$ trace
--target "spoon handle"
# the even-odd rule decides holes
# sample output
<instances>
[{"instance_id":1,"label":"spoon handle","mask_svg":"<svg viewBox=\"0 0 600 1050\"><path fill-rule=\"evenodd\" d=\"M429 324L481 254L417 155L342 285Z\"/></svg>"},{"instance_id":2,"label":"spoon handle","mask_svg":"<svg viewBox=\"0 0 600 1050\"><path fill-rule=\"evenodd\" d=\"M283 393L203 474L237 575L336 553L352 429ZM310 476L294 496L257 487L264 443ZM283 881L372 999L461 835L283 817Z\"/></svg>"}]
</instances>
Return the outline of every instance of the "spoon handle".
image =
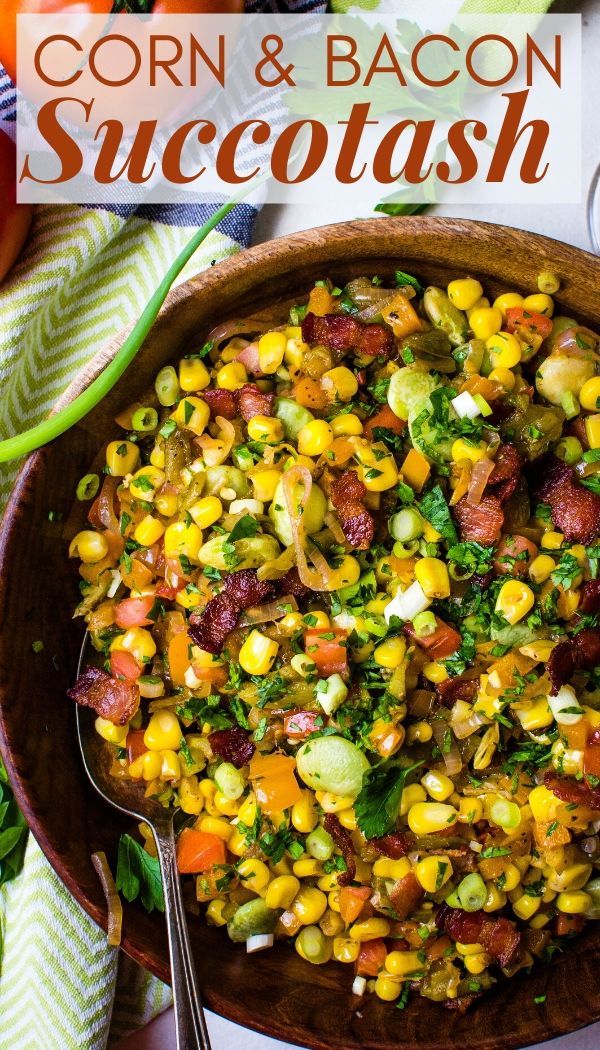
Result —
<instances>
[{"instance_id":1,"label":"spoon handle","mask_svg":"<svg viewBox=\"0 0 600 1050\"><path fill-rule=\"evenodd\" d=\"M171 967L178 1050L212 1050L202 1003L199 994L198 985L189 938L186 915L184 910L180 879L176 863L175 840L172 825L165 829L153 828L162 873Z\"/></svg>"}]
</instances>

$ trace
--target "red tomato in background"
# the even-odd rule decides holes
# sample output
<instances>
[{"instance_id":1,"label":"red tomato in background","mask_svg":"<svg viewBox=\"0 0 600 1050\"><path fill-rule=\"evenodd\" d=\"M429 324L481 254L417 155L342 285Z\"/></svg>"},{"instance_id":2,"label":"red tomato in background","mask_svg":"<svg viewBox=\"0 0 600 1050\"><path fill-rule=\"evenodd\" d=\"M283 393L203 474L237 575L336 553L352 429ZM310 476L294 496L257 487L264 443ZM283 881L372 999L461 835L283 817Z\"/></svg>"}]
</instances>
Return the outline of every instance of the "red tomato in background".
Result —
<instances>
[{"instance_id":1,"label":"red tomato in background","mask_svg":"<svg viewBox=\"0 0 600 1050\"><path fill-rule=\"evenodd\" d=\"M31 205L16 205L16 150L13 142L4 132L0 131L0 283L16 260L26 239L32 221L33 209Z\"/></svg>"}]
</instances>

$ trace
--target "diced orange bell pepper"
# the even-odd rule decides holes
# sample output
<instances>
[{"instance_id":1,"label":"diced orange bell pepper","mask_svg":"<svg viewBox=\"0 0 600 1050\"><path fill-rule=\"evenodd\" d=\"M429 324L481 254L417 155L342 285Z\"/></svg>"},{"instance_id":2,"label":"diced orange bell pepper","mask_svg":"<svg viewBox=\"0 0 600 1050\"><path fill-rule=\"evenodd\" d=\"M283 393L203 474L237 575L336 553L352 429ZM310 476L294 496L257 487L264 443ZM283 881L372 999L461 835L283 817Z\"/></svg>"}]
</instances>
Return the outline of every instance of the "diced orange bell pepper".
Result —
<instances>
[{"instance_id":1,"label":"diced orange bell pepper","mask_svg":"<svg viewBox=\"0 0 600 1050\"><path fill-rule=\"evenodd\" d=\"M265 814L282 811L292 806L302 798L302 792L294 773L296 766L295 758L276 753L265 755L255 752L250 762L249 774L258 804Z\"/></svg>"},{"instance_id":2,"label":"diced orange bell pepper","mask_svg":"<svg viewBox=\"0 0 600 1050\"><path fill-rule=\"evenodd\" d=\"M327 287L321 285L317 285L311 290L308 303L308 312L311 312L317 316L324 316L331 312L333 307L333 299Z\"/></svg>"},{"instance_id":3,"label":"diced orange bell pepper","mask_svg":"<svg viewBox=\"0 0 600 1050\"><path fill-rule=\"evenodd\" d=\"M561 733L568 739L568 748L576 750L586 750L590 733L590 725L586 718L582 718L579 722L573 725L567 725L561 726ZM597 748L599 756L600 756L600 748Z\"/></svg>"},{"instance_id":4,"label":"diced orange bell pepper","mask_svg":"<svg viewBox=\"0 0 600 1050\"><path fill-rule=\"evenodd\" d=\"M339 902L340 914L347 927L356 921L371 893L371 889L367 886L343 886L339 892Z\"/></svg>"},{"instance_id":5,"label":"diced orange bell pepper","mask_svg":"<svg viewBox=\"0 0 600 1050\"><path fill-rule=\"evenodd\" d=\"M346 646L347 632L341 629L327 628L307 630L305 634L305 652L316 665L319 674L324 678L334 674L345 674L348 669L347 660L348 656Z\"/></svg>"},{"instance_id":6,"label":"diced orange bell pepper","mask_svg":"<svg viewBox=\"0 0 600 1050\"><path fill-rule=\"evenodd\" d=\"M321 386L319 382L309 377L304 377L295 384L293 392L293 398L301 405L311 410L322 410L326 408L329 402L325 391Z\"/></svg>"},{"instance_id":7,"label":"diced orange bell pepper","mask_svg":"<svg viewBox=\"0 0 600 1050\"><path fill-rule=\"evenodd\" d=\"M402 338L422 329L422 322L407 296L401 292L390 301L390 303L381 310L381 315L383 319L392 329L396 338Z\"/></svg>"},{"instance_id":8,"label":"diced orange bell pepper","mask_svg":"<svg viewBox=\"0 0 600 1050\"><path fill-rule=\"evenodd\" d=\"M506 394L506 390L500 383L478 375L473 375L461 386L461 392L467 392L474 396L478 394L487 401L491 402Z\"/></svg>"},{"instance_id":9,"label":"diced orange bell pepper","mask_svg":"<svg viewBox=\"0 0 600 1050\"><path fill-rule=\"evenodd\" d=\"M190 654L190 639L186 631L173 635L169 644L168 653L168 661L170 674L173 685L177 686L181 686L185 685L185 674L191 665Z\"/></svg>"},{"instance_id":10,"label":"diced orange bell pepper","mask_svg":"<svg viewBox=\"0 0 600 1050\"><path fill-rule=\"evenodd\" d=\"M600 777L600 746L592 744L585 746L584 754L584 773L589 774L593 776ZM561 729L578 728L576 727L561 727ZM575 747L571 744L569 738L569 747Z\"/></svg>"},{"instance_id":11,"label":"diced orange bell pepper","mask_svg":"<svg viewBox=\"0 0 600 1050\"><path fill-rule=\"evenodd\" d=\"M226 850L224 840L211 833L202 831L192 828L183 828L177 842L177 866L180 873L189 874L204 872L216 865L225 865Z\"/></svg>"},{"instance_id":12,"label":"diced orange bell pepper","mask_svg":"<svg viewBox=\"0 0 600 1050\"><path fill-rule=\"evenodd\" d=\"M408 453L401 467L401 473L404 481L412 487L416 491L420 492L428 478L430 473L431 467L425 456L416 449L412 448Z\"/></svg>"},{"instance_id":13,"label":"diced orange bell pepper","mask_svg":"<svg viewBox=\"0 0 600 1050\"><path fill-rule=\"evenodd\" d=\"M401 435L406 427L406 422L398 417L388 405L382 405L364 424L363 432L366 439L371 441L376 440L374 433L374 428L383 428L391 431L397 435Z\"/></svg>"}]
</instances>

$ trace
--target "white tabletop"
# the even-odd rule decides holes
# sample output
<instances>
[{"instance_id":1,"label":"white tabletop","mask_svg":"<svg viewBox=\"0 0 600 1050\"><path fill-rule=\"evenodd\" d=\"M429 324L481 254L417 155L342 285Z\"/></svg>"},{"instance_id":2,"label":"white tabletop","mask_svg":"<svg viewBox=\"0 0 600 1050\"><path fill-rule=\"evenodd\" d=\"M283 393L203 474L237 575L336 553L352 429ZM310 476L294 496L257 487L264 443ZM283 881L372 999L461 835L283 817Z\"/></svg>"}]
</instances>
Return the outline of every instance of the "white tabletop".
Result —
<instances>
[{"instance_id":1,"label":"white tabletop","mask_svg":"<svg viewBox=\"0 0 600 1050\"><path fill-rule=\"evenodd\" d=\"M586 223L585 196L594 171L600 160L600 115L598 83L600 76L597 57L600 52L600 3L596 0L565 0L554 5L553 10L582 12L584 21L584 82L588 88L584 92L583 113L584 139L582 200L580 204L550 208L546 205L538 208L528 206L484 206L436 208L433 213L478 219L521 228L544 234L589 250L591 245ZM367 201L362 216L347 212L342 195L332 194L331 199L310 206L267 206L258 218L254 241L258 243L311 227L362 217L372 217L371 206L377 202ZM289 1044L281 1043L239 1027L209 1012L208 1020L213 1050L296 1050ZM125 1041L118 1050L176 1050L172 1012L168 1011L135 1037ZM539 1045L535 1050L597 1050L600 1045L600 1022L578 1033Z\"/></svg>"}]
</instances>

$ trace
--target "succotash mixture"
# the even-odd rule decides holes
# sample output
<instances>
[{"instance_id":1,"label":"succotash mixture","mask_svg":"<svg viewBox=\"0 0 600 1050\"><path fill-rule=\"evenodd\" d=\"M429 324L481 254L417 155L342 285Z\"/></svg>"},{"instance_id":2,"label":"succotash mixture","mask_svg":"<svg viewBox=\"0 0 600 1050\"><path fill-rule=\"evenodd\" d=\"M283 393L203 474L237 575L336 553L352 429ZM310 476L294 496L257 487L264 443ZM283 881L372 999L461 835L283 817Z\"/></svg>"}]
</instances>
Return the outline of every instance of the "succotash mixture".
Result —
<instances>
[{"instance_id":1,"label":"succotash mixture","mask_svg":"<svg viewBox=\"0 0 600 1050\"><path fill-rule=\"evenodd\" d=\"M132 405L118 417L102 478L83 477L77 496L91 501L89 527L72 538L70 555L81 560L80 606L98 656L69 694L96 711L96 729L113 750L113 775L140 781L147 794L189 815L178 841L178 867L205 906L206 920L252 952L285 940L309 964L346 963L353 990L404 1006L411 991L462 1011L495 982L548 958L591 919L600 918L600 484L600 337L572 317L554 316L558 278L540 273L534 294L507 291L490 304L479 281L468 276L425 291L415 278L399 270L394 278L362 277L341 288L321 279L296 306L221 325L173 367L162 368L145 402Z\"/></svg>"}]
</instances>

